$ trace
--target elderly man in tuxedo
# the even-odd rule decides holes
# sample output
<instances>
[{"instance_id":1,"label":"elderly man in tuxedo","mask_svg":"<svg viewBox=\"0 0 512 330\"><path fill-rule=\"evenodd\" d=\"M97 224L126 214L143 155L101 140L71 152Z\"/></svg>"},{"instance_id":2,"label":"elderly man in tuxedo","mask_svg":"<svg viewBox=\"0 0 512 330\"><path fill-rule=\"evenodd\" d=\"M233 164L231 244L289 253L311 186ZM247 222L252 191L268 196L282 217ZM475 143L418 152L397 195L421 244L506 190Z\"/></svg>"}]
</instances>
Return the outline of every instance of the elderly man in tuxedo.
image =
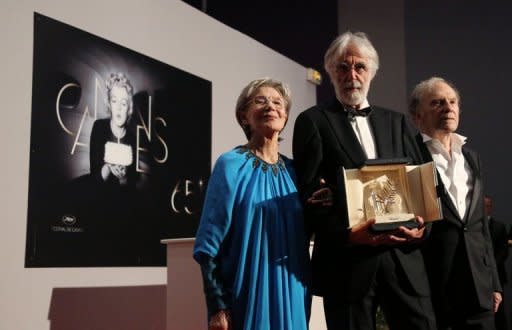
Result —
<instances>
[{"instance_id":1,"label":"elderly man in tuxedo","mask_svg":"<svg viewBox=\"0 0 512 330\"><path fill-rule=\"evenodd\" d=\"M329 329L375 329L375 310L380 305L391 329L434 329L435 325L428 282L425 275L424 263L419 247L423 242L427 232L420 217L418 227L411 229L401 227L394 231L379 233L372 231L373 219L349 229L346 206L342 203L337 203L331 207L316 207L309 203L305 207L306 223L314 238L312 261L313 293L323 297L326 322ZM325 55L325 68L335 89L336 98L330 103L317 105L301 113L295 121L293 141L293 153L298 179L299 190L305 199L322 186L329 186L337 199L341 196L336 184L341 165L346 168L360 168L368 159L406 157L414 147L414 134L408 129L405 115L370 104L367 98L371 83L379 67L378 54L365 33L346 32L332 42Z\"/></svg>"},{"instance_id":2,"label":"elderly man in tuxedo","mask_svg":"<svg viewBox=\"0 0 512 330\"><path fill-rule=\"evenodd\" d=\"M456 133L459 122L460 108L460 99L458 91L452 84L439 77L433 77L418 84L413 90L409 104L409 111L421 134L416 135L422 161L435 161L440 189L438 191L442 204L444 220L432 223L431 234L424 247L425 262L431 286L433 303L439 329L495 329L493 313L498 309L501 299L501 288L494 258L492 244L484 209L484 198L480 159L475 152L466 147L466 138Z\"/></svg>"}]
</instances>

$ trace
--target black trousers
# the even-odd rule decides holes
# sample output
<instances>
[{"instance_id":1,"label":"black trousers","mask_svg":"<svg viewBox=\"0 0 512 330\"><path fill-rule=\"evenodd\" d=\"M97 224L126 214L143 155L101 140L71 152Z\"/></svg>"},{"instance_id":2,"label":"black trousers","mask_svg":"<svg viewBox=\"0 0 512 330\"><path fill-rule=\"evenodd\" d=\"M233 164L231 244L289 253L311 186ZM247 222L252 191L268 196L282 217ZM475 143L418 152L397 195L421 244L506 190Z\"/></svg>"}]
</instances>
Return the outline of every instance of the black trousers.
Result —
<instances>
[{"instance_id":1,"label":"black trousers","mask_svg":"<svg viewBox=\"0 0 512 330\"><path fill-rule=\"evenodd\" d=\"M504 299L505 292L503 292L503 301L502 301L496 314L495 315L495 320L496 330L509 330L510 328L507 322L508 322L507 318L506 311L505 311L508 306L505 305L505 297ZM509 317L512 313L510 310L507 310ZM505 284L502 284L502 287L505 288Z\"/></svg>"},{"instance_id":2,"label":"black trousers","mask_svg":"<svg viewBox=\"0 0 512 330\"><path fill-rule=\"evenodd\" d=\"M493 311L486 310L481 312L474 312L469 315L461 312L450 315L448 324L446 324L440 320L438 329L441 330L495 330L495 320Z\"/></svg>"},{"instance_id":3,"label":"black trousers","mask_svg":"<svg viewBox=\"0 0 512 330\"><path fill-rule=\"evenodd\" d=\"M402 268L391 252L387 251L380 256L378 269L369 291L365 296L356 301L347 302L345 298L333 293L324 295L323 299L326 322L329 330L371 330L376 328L376 320L375 316L378 304L380 305L390 329L395 330L432 330L436 329L435 319L430 296L418 296L414 291L408 281L404 276Z\"/></svg>"}]
</instances>

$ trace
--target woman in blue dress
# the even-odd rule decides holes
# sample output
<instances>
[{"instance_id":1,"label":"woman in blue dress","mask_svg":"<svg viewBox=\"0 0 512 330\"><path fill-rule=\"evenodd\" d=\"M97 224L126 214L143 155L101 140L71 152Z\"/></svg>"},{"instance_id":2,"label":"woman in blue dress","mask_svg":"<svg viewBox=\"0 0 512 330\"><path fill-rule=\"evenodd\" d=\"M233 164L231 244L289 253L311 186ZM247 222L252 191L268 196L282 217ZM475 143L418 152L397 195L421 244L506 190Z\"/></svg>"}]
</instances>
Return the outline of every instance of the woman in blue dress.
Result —
<instances>
[{"instance_id":1,"label":"woman in blue dress","mask_svg":"<svg viewBox=\"0 0 512 330\"><path fill-rule=\"evenodd\" d=\"M311 299L309 288L309 242L305 233L301 204L295 183L295 174L290 160L279 153L279 135L286 124L291 104L290 92L286 85L273 79L259 79L251 82L242 91L236 104L236 117L249 142L221 155L215 164L209 183L202 215L195 242L194 257L201 267L208 311L209 329L258 329L299 330L308 328Z\"/></svg>"}]
</instances>

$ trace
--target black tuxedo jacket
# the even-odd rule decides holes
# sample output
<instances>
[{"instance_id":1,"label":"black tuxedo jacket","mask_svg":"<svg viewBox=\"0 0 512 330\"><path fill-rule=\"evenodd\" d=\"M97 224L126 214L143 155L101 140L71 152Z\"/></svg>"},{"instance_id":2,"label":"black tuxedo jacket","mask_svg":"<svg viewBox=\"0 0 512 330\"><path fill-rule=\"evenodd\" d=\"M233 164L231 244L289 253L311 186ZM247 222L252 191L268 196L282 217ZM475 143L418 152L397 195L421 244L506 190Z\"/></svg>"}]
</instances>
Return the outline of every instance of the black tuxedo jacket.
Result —
<instances>
[{"instance_id":1,"label":"black tuxedo jacket","mask_svg":"<svg viewBox=\"0 0 512 330\"><path fill-rule=\"evenodd\" d=\"M342 203L336 203L332 208L305 206L305 215L307 226L314 237L315 242L312 259L313 291L315 295L322 295L326 292L335 290L342 297L352 300L359 299L366 294L373 279L378 265L380 253L390 249L403 269L399 272L403 277L400 282L420 295L429 295L429 286L426 278L423 258L417 245L404 245L393 248L387 247L346 246L348 231L348 221L345 217L347 207ZM319 186L320 178L324 178L335 194L335 199L340 197L335 187L340 166L347 168L359 168L367 158L340 103L336 100L329 104L316 106L302 112L295 121L293 144L294 163L298 176L299 191L305 201ZM410 156L409 150L416 150L414 136L408 127L405 115L378 107L373 106L369 119L379 158L393 158Z\"/></svg>"},{"instance_id":2,"label":"black tuxedo jacket","mask_svg":"<svg viewBox=\"0 0 512 330\"><path fill-rule=\"evenodd\" d=\"M501 291L488 224L484 212L484 196L479 156L467 147L463 147L462 152L471 170L473 178L473 189L471 193L471 201L464 218L461 218L438 174L439 189L438 193L442 203L443 219L432 224L430 236L424 247L425 260L430 281L435 310L448 312L462 302L466 306L478 306L488 310L493 308L493 291ZM417 134L417 141L423 162L432 161L432 157L420 134ZM454 287L460 287L460 291L454 290Z\"/></svg>"}]
</instances>

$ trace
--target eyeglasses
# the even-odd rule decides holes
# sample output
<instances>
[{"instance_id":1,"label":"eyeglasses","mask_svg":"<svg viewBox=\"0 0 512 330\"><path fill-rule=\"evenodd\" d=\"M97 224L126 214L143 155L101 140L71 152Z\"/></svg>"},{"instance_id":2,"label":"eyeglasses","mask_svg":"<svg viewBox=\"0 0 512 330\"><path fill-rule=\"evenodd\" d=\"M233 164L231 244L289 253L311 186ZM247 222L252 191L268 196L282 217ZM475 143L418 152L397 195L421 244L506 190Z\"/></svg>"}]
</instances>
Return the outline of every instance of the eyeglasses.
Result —
<instances>
[{"instance_id":1,"label":"eyeglasses","mask_svg":"<svg viewBox=\"0 0 512 330\"><path fill-rule=\"evenodd\" d=\"M285 103L283 99L279 98L270 98L263 96L257 96L252 99L252 100L256 106L261 107L269 106L271 103L275 110L283 110L284 108Z\"/></svg>"},{"instance_id":2,"label":"eyeglasses","mask_svg":"<svg viewBox=\"0 0 512 330\"><path fill-rule=\"evenodd\" d=\"M351 65L345 62L343 62L336 65L336 72L341 73L347 73L353 70L357 73L360 74L369 70L366 64L361 62Z\"/></svg>"}]
</instances>

